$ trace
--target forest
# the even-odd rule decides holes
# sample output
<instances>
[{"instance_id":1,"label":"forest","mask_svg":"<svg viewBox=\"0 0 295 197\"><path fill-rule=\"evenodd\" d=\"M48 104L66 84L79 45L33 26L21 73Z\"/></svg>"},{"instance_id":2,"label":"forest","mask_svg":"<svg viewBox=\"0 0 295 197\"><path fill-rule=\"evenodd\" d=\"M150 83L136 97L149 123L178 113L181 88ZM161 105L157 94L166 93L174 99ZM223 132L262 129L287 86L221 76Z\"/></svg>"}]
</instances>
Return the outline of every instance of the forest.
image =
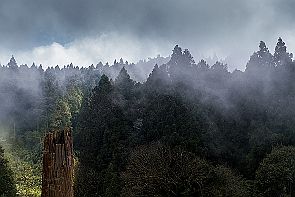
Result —
<instances>
[{"instance_id":1,"label":"forest","mask_svg":"<svg viewBox=\"0 0 295 197\"><path fill-rule=\"evenodd\" d=\"M19 65L13 55L7 65L0 65L0 196L8 197L21 196L41 196L41 178L42 142L45 134L54 129L72 128L73 134L75 164L74 177L74 196L80 197L117 196L155 196L246 197L268 197L295 196L295 63L283 40L279 38L273 53L269 50L264 42L260 42L257 51L253 53L245 67L245 71L236 70L229 72L226 63L217 61L210 66L205 60L195 61L189 50L176 45L170 57L165 58L160 56L136 63L130 63L121 59L110 65L101 63L87 67L70 64L63 67L56 66L43 69L41 65Z\"/></svg>"}]
</instances>

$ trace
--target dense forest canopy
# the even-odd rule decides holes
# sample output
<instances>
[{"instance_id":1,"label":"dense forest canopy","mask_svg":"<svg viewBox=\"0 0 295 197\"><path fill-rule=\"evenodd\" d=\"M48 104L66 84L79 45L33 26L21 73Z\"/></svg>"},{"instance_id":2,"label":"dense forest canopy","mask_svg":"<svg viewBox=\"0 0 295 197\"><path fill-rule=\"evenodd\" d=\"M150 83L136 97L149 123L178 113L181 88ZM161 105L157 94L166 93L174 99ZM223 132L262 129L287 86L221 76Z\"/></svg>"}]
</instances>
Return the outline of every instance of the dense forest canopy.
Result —
<instances>
[{"instance_id":1,"label":"dense forest canopy","mask_svg":"<svg viewBox=\"0 0 295 197\"><path fill-rule=\"evenodd\" d=\"M217 62L210 66L205 60L195 61L189 50L176 45L170 58L159 57L135 64L122 60L115 60L112 65L99 63L95 66L81 68L72 64L62 67L50 67L44 70L41 66L18 65L13 56L7 66L0 66L0 113L1 131L9 133L10 143L32 152L30 160L35 163L40 162L41 152L40 141L46 133L53 129L72 127L74 138L74 150L77 163L75 174L75 196L82 196L291 196L295 195L295 132L295 64L292 53L288 52L285 43L279 37L274 52L270 51L262 40L257 51L252 54L244 71L236 70L229 72L225 63ZM2 162L0 154L0 168L6 169L8 176L12 172L7 166L7 161ZM15 193L15 188L10 186L11 196ZM0 184L0 196L4 194ZM13 180L9 179L13 186Z\"/></svg>"}]
</instances>

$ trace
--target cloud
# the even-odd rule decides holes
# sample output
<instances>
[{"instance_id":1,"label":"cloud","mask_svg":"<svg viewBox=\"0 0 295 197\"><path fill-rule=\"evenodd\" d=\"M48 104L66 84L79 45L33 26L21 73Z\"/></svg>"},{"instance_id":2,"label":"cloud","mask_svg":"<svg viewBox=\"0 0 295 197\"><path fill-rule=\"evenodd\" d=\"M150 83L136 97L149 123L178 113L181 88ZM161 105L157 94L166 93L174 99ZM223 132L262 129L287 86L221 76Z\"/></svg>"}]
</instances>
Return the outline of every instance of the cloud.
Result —
<instances>
[{"instance_id":1,"label":"cloud","mask_svg":"<svg viewBox=\"0 0 295 197\"><path fill-rule=\"evenodd\" d=\"M234 67L243 68L252 52L256 50L260 40L265 40L272 52L278 36L282 36L288 45L289 40L293 42L292 36L294 13L292 9L294 4L293 0L284 0L280 1L272 0L250 0L246 1L238 0L133 0L98 0L37 0L2 0L0 10L0 41L3 52L2 56L20 51L28 55L33 54L35 58L42 60L44 64L56 64L59 60L61 65L71 60L84 65L100 60L111 61L113 57L124 56L131 61L139 58L134 56L147 57L152 54L151 50L162 52L169 54L173 45L177 44L190 49L195 58L216 54L220 57L227 58ZM289 50L295 49L291 42ZM123 43L116 39L123 37ZM111 44L106 44L104 39ZM102 46L107 47L102 50ZM61 58L61 54L66 55ZM27 57L28 61L32 59ZM56 58L51 60L47 58ZM97 42L96 46L93 42Z\"/></svg>"},{"instance_id":2,"label":"cloud","mask_svg":"<svg viewBox=\"0 0 295 197\"><path fill-rule=\"evenodd\" d=\"M34 62L37 64L41 64L45 67L58 65L63 66L72 63L79 66L87 66L98 63L99 61L112 63L115 59L119 60L121 58L130 62L136 62L147 57L154 57L161 54L169 55L171 46L166 43L156 42L153 40L142 40L134 36L114 33L103 34L103 35L75 40L65 45L60 44L55 42L49 45L37 47L26 51L17 51L14 55L19 63L20 64L28 64L29 66ZM2 55L0 58L8 61L11 55ZM167 46L165 51L162 51L163 47L157 47L162 45Z\"/></svg>"}]
</instances>

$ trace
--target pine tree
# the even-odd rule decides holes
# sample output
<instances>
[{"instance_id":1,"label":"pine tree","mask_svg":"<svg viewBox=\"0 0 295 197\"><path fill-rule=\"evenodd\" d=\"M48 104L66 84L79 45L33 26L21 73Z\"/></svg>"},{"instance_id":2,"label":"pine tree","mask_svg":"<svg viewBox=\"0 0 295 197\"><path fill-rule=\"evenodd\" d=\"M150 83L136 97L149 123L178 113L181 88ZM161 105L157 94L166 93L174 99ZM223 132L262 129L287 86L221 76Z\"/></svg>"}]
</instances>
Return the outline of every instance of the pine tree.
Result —
<instances>
[{"instance_id":1,"label":"pine tree","mask_svg":"<svg viewBox=\"0 0 295 197\"><path fill-rule=\"evenodd\" d=\"M285 45L285 41L284 43L281 37L279 37L278 42L275 48L274 57L274 62L276 66L282 66L290 63L291 61L292 63L293 54L287 52L287 47Z\"/></svg>"},{"instance_id":2,"label":"pine tree","mask_svg":"<svg viewBox=\"0 0 295 197\"><path fill-rule=\"evenodd\" d=\"M59 99L61 100L58 100L54 111L52 115L52 119L50 124L50 128L57 129L62 129L66 127L71 127L71 119L72 117L70 108L68 104L65 100Z\"/></svg>"},{"instance_id":3,"label":"pine tree","mask_svg":"<svg viewBox=\"0 0 295 197\"><path fill-rule=\"evenodd\" d=\"M216 72L221 72L219 73L224 72L228 72L227 69L227 65L217 61L213 66L212 64L211 70L215 71Z\"/></svg>"},{"instance_id":4,"label":"pine tree","mask_svg":"<svg viewBox=\"0 0 295 197\"><path fill-rule=\"evenodd\" d=\"M133 96L133 90L135 83L130 77L124 66L120 71L119 74L115 80L115 84L116 88L118 91L125 99L130 100Z\"/></svg>"},{"instance_id":5,"label":"pine tree","mask_svg":"<svg viewBox=\"0 0 295 197\"><path fill-rule=\"evenodd\" d=\"M252 54L248 63L247 63L245 72L248 76L247 77L252 80L249 84L254 86L253 87L253 88L258 90L259 89L261 90L263 83L265 83L270 80L274 78L272 76L274 73L275 69L275 65L273 60L274 58L273 56L269 51L265 43L266 42L260 41L259 48L260 49Z\"/></svg>"},{"instance_id":6,"label":"pine tree","mask_svg":"<svg viewBox=\"0 0 295 197\"><path fill-rule=\"evenodd\" d=\"M147 79L146 83L145 84L146 90L149 92L153 92L155 91L159 93L163 91L165 88L171 84L171 80L167 71L167 66L165 65L160 66L160 67L156 64L154 67L154 68Z\"/></svg>"},{"instance_id":7,"label":"pine tree","mask_svg":"<svg viewBox=\"0 0 295 197\"><path fill-rule=\"evenodd\" d=\"M198 70L199 69L201 72L204 71L209 70L209 66L206 61L202 59L196 66Z\"/></svg>"},{"instance_id":8,"label":"pine tree","mask_svg":"<svg viewBox=\"0 0 295 197\"><path fill-rule=\"evenodd\" d=\"M117 60L115 58L113 65L113 66L117 66L118 64Z\"/></svg>"},{"instance_id":9,"label":"pine tree","mask_svg":"<svg viewBox=\"0 0 295 197\"><path fill-rule=\"evenodd\" d=\"M41 85L43 96L41 107L43 112L41 117L43 125L45 129L49 129L49 128L52 123L53 118L54 114L54 111L56 108L57 101L61 98L61 93L60 89L58 85L58 81L57 81L55 72L53 68L48 68L45 72L43 82L42 80Z\"/></svg>"},{"instance_id":10,"label":"pine tree","mask_svg":"<svg viewBox=\"0 0 295 197\"><path fill-rule=\"evenodd\" d=\"M122 65L124 64L124 62L123 58L120 58L119 64Z\"/></svg>"},{"instance_id":11,"label":"pine tree","mask_svg":"<svg viewBox=\"0 0 295 197\"><path fill-rule=\"evenodd\" d=\"M190 78L193 72L193 65L195 65L193 58L188 49L185 49L182 53L182 49L177 45L176 45L171 56L171 58L169 62L167 63L168 67L168 71L171 77L172 81L179 83L180 81L181 83L185 82L190 83L186 79Z\"/></svg>"},{"instance_id":12,"label":"pine tree","mask_svg":"<svg viewBox=\"0 0 295 197\"><path fill-rule=\"evenodd\" d=\"M12 56L8 64L9 68L14 69L18 69L18 66L16 61L14 57L15 56Z\"/></svg>"},{"instance_id":13,"label":"pine tree","mask_svg":"<svg viewBox=\"0 0 295 197\"><path fill-rule=\"evenodd\" d=\"M260 41L259 47L259 51L256 52L251 56L249 61L246 66L246 72L258 72L262 74L265 74L266 71L271 71L271 67L272 69L274 67L273 62L273 57L271 53L269 51L265 43L266 42ZM256 73L251 73L254 74Z\"/></svg>"},{"instance_id":14,"label":"pine tree","mask_svg":"<svg viewBox=\"0 0 295 197\"><path fill-rule=\"evenodd\" d=\"M183 61L184 65L191 65L195 64L195 62L189 50L187 49L185 49L183 53Z\"/></svg>"},{"instance_id":15,"label":"pine tree","mask_svg":"<svg viewBox=\"0 0 295 197\"><path fill-rule=\"evenodd\" d=\"M8 161L4 158L4 151L0 144L0 196L7 197L15 197L16 195L16 187L13 178L13 174L8 165Z\"/></svg>"},{"instance_id":16,"label":"pine tree","mask_svg":"<svg viewBox=\"0 0 295 197\"><path fill-rule=\"evenodd\" d=\"M183 54L182 53L182 49L177 45L176 45L173 50L173 52L171 56L171 58L168 64L171 65L176 66L174 65L179 65L181 62Z\"/></svg>"},{"instance_id":17,"label":"pine tree","mask_svg":"<svg viewBox=\"0 0 295 197\"><path fill-rule=\"evenodd\" d=\"M128 153L128 137L131 130L131 124L125 117L119 106L114 103L114 88L112 83L106 75L102 75L98 85L93 90L90 98L88 104L85 105L81 111L78 124L77 144L77 148L80 152L80 160L81 170L93 170L95 173L90 174L99 174L100 178L91 185L84 183L78 183L79 187L77 187L76 192L81 196L86 186L87 188L87 196L97 196L94 194L103 194L109 190L109 186L116 187L120 188L120 183L118 182L108 186L106 185L106 179L110 174L119 176L118 172L122 169L126 162L126 156ZM108 172L109 165L112 165L112 170ZM89 179L94 180L94 177L89 177ZM113 180L119 180L118 177ZM85 176L83 173L81 176Z\"/></svg>"}]
</instances>

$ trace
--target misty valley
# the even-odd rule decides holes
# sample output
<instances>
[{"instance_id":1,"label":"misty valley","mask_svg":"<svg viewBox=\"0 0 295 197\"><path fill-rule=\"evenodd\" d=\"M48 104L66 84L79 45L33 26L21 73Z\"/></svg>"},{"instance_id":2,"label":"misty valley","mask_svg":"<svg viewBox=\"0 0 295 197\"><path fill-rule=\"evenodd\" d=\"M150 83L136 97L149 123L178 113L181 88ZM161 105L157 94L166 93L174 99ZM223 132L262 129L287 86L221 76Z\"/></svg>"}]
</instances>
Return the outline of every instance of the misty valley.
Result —
<instances>
[{"instance_id":1,"label":"misty valley","mask_svg":"<svg viewBox=\"0 0 295 197\"><path fill-rule=\"evenodd\" d=\"M176 45L169 57L159 56L140 61L135 64L122 59L116 60L111 64L102 62L86 67L71 64L64 66L21 65L17 61L17 57L12 56L8 64L0 67L0 197L28 196L33 197L75 196L80 197L149 196L244 197L288 197L295 196L295 62L283 39L279 38L274 49L269 49L263 40L259 43L257 50L250 57L244 71L236 70L229 72L226 62L218 61L209 64L207 59L195 60L189 50Z\"/></svg>"}]
</instances>

